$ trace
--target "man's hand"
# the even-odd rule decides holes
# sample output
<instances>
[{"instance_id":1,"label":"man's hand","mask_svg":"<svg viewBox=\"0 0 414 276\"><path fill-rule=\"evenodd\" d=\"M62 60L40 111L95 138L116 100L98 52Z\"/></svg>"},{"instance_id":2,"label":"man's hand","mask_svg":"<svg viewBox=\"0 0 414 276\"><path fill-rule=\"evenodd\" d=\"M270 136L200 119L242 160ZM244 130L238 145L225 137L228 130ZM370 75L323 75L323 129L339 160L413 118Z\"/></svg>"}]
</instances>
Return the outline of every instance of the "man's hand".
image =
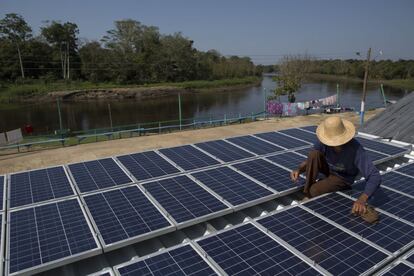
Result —
<instances>
[{"instance_id":1,"label":"man's hand","mask_svg":"<svg viewBox=\"0 0 414 276\"><path fill-rule=\"evenodd\" d=\"M363 193L354 203L353 205L352 212L353 214L360 215L365 214L367 211L366 205L368 198L368 196L367 195Z\"/></svg>"},{"instance_id":2,"label":"man's hand","mask_svg":"<svg viewBox=\"0 0 414 276\"><path fill-rule=\"evenodd\" d=\"M298 181L299 175L299 171L297 170L293 170L292 172L291 170L290 176L292 181L296 183Z\"/></svg>"}]
</instances>

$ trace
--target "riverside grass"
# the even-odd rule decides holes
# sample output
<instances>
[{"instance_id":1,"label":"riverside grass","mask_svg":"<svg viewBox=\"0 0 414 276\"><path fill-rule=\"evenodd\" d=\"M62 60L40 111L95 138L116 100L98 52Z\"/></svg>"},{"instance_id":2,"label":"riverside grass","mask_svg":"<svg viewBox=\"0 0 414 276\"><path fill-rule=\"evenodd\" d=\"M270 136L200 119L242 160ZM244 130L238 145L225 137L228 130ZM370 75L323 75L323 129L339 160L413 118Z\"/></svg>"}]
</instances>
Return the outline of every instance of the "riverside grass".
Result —
<instances>
[{"instance_id":1,"label":"riverside grass","mask_svg":"<svg viewBox=\"0 0 414 276\"><path fill-rule=\"evenodd\" d=\"M139 85L126 84L122 85L114 83L96 83L81 81L59 81L47 83L39 80L31 80L23 84L4 84L0 86L0 102L5 102L12 101L21 97L34 97L51 92L78 90L101 89L126 88L153 88L153 87L190 89L201 90L201 91L206 90L241 86L246 85L256 85L260 84L261 78L252 76L252 77L226 79L207 81L209 80L202 80L179 82L173 82L155 83Z\"/></svg>"}]
</instances>

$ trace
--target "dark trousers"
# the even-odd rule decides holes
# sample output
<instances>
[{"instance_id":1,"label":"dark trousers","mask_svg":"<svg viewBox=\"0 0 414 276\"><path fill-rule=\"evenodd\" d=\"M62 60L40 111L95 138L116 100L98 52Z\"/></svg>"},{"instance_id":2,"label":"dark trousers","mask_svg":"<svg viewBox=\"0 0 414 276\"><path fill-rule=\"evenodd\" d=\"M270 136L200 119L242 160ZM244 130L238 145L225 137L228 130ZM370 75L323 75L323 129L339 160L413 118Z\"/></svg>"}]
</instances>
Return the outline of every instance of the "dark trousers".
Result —
<instances>
[{"instance_id":1,"label":"dark trousers","mask_svg":"<svg viewBox=\"0 0 414 276\"><path fill-rule=\"evenodd\" d=\"M321 152L315 150L309 151L306 167L306 181L305 185L304 190L305 195L309 197L315 197L326 193L349 189L352 187L345 182L342 178L334 174L331 174L330 171L329 166L324 156ZM325 174L326 178L316 182L319 173Z\"/></svg>"}]
</instances>

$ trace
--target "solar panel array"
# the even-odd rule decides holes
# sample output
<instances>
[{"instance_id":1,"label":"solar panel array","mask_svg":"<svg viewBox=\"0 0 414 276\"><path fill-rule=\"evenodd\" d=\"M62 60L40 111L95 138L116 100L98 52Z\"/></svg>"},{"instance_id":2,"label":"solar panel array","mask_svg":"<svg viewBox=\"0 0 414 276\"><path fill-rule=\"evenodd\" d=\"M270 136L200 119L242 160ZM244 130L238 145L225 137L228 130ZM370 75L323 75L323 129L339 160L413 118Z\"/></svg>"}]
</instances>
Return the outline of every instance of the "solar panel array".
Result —
<instances>
[{"instance_id":1,"label":"solar panel array","mask_svg":"<svg viewBox=\"0 0 414 276\"><path fill-rule=\"evenodd\" d=\"M10 197L9 202L10 208L39 203L45 201L62 198L68 196L74 195L74 192L63 167L60 166L51 168L36 170L25 172L11 174L10 177L9 191Z\"/></svg>"},{"instance_id":2,"label":"solar panel array","mask_svg":"<svg viewBox=\"0 0 414 276\"><path fill-rule=\"evenodd\" d=\"M379 187L375 194L368 202L375 207L379 208L397 217L405 220L409 222L414 223L414 198L408 196L398 192L388 189L384 184L384 187ZM352 190L342 191L341 193L348 195L355 199L359 197L362 192L364 191L366 182L363 180L353 185Z\"/></svg>"},{"instance_id":3,"label":"solar panel array","mask_svg":"<svg viewBox=\"0 0 414 276\"><path fill-rule=\"evenodd\" d=\"M215 159L202 152L194 147L190 145L185 145L187 146L182 146L170 148L162 149L161 148L160 152L179 166L185 170L189 170L206 167L219 164L219 162Z\"/></svg>"},{"instance_id":4,"label":"solar panel array","mask_svg":"<svg viewBox=\"0 0 414 276\"><path fill-rule=\"evenodd\" d=\"M76 185L81 193L93 191L107 188L132 182L125 172L120 168L112 158L106 158L97 160L72 164L68 165L70 172L74 179Z\"/></svg>"},{"instance_id":5,"label":"solar panel array","mask_svg":"<svg viewBox=\"0 0 414 276\"><path fill-rule=\"evenodd\" d=\"M303 254L333 275L357 275L368 272L387 259L389 255L381 251L361 240L340 229L320 218L298 207L295 207L290 209L258 220L257 222L269 231L286 242L291 246Z\"/></svg>"},{"instance_id":6,"label":"solar panel array","mask_svg":"<svg viewBox=\"0 0 414 276\"><path fill-rule=\"evenodd\" d=\"M414 177L414 163L411 163L411 164L397 168L396 171L404 174L409 175Z\"/></svg>"},{"instance_id":7,"label":"solar panel array","mask_svg":"<svg viewBox=\"0 0 414 276\"><path fill-rule=\"evenodd\" d=\"M73 258L79 255L89 256L99 254L99 247L84 215L77 199L71 199L63 201L50 203L38 206L25 208L10 212L10 235L8 239L7 255L8 263L8 273L11 274L19 272L29 271L33 272L35 268L40 268L49 264L54 261L59 260Z\"/></svg>"},{"instance_id":8,"label":"solar panel array","mask_svg":"<svg viewBox=\"0 0 414 276\"><path fill-rule=\"evenodd\" d=\"M284 149L278 146L264 141L252 136L242 136L240 137L229 138L225 140L227 140L237 145L246 149L251 152L256 153L254 154L261 155L266 154L274 152L283 151Z\"/></svg>"},{"instance_id":9,"label":"solar panel array","mask_svg":"<svg viewBox=\"0 0 414 276\"><path fill-rule=\"evenodd\" d=\"M0 210L0 220L8 217L7 232L1 231L9 246L2 244L0 248L7 248L6 265L8 274L35 273L90 256L163 234L257 204L296 190L304 184L302 178L296 186L290 181L289 172L307 157L293 152L307 153L316 137L311 128L263 133L152 151L137 153L56 167L10 174L7 178L8 184L0 175L0 196L8 205L7 215ZM290 244L294 242L281 234L276 238L263 232L251 223L237 229L229 230L199 241L197 249L190 244L177 249L177 255L160 253L150 258L135 261L133 266L123 266L126 275L145 267L151 273L157 272L163 265L162 272L180 270L185 276L186 270L217 273L200 252L200 250L218 263L219 271L267 273L313 274L342 268L349 272L362 271L361 267L350 270L341 262L342 267L329 267L327 261L320 266L315 256L302 255L290 248L279 244L279 238ZM392 194L394 201L382 202L384 210L400 217L407 222L413 222L413 200L406 185L398 187L399 193L384 187L385 194ZM411 228L405 228L405 232L390 242L379 238L381 233L374 231L378 240L371 239L390 252L399 246L404 247L405 238L411 237ZM368 252L370 265L379 259L379 253L372 250ZM391 216L388 220L396 228L400 226ZM372 151L379 159L382 153ZM316 261L316 269L308 259ZM298 239L311 238L304 234ZM385 148L388 152L392 149L386 144ZM221 252L215 251L214 247L220 248ZM7 196L1 193L7 189ZM355 235L363 234L355 230ZM398 154L402 154L398 147Z\"/></svg>"},{"instance_id":10,"label":"solar panel array","mask_svg":"<svg viewBox=\"0 0 414 276\"><path fill-rule=\"evenodd\" d=\"M291 149L305 146L309 146L310 144L306 142L293 138L277 132L268 132L264 133L256 134L254 136L258 137L265 140L283 147L287 149Z\"/></svg>"},{"instance_id":11,"label":"solar panel array","mask_svg":"<svg viewBox=\"0 0 414 276\"><path fill-rule=\"evenodd\" d=\"M137 240L141 237L152 232L164 230L168 231L174 229L164 216L136 186L131 186L104 192L98 193L82 197L85 201L86 205L90 212L93 220L103 240L104 245L109 248L115 247L117 243L133 239Z\"/></svg>"},{"instance_id":12,"label":"solar panel array","mask_svg":"<svg viewBox=\"0 0 414 276\"><path fill-rule=\"evenodd\" d=\"M138 181L143 180L160 177L180 172L177 168L163 158L154 151L146 151L148 152L137 153L128 155L118 156L117 158L122 164Z\"/></svg>"},{"instance_id":13,"label":"solar panel array","mask_svg":"<svg viewBox=\"0 0 414 276\"><path fill-rule=\"evenodd\" d=\"M414 178L393 172L385 173L382 177L382 185L389 188L393 189L397 191L414 197Z\"/></svg>"},{"instance_id":14,"label":"solar panel array","mask_svg":"<svg viewBox=\"0 0 414 276\"><path fill-rule=\"evenodd\" d=\"M253 225L249 223L200 240L197 243L207 254L211 258L229 275L320 275L320 273L284 247L279 243Z\"/></svg>"},{"instance_id":15,"label":"solar panel array","mask_svg":"<svg viewBox=\"0 0 414 276\"><path fill-rule=\"evenodd\" d=\"M213 269L199 254L191 245L186 244L170 250L137 260L116 267L116 271L122 276L142 275L142 276L165 275L218 275Z\"/></svg>"},{"instance_id":16,"label":"solar panel array","mask_svg":"<svg viewBox=\"0 0 414 276\"><path fill-rule=\"evenodd\" d=\"M216 141L205 142L196 144L194 145L198 147L225 162L229 162L247 158L255 156L254 155L223 140L214 140Z\"/></svg>"},{"instance_id":17,"label":"solar panel array","mask_svg":"<svg viewBox=\"0 0 414 276\"><path fill-rule=\"evenodd\" d=\"M377 141L373 141L373 140L361 137L356 137L356 139L360 142L363 147L386 154L391 155L399 154L401 153L408 152L406 148L399 147L392 145L391 145Z\"/></svg>"},{"instance_id":18,"label":"solar panel array","mask_svg":"<svg viewBox=\"0 0 414 276\"><path fill-rule=\"evenodd\" d=\"M336 193L334 193L308 202L302 205L321 215L331 220L345 228L378 245L391 253L393 253L408 247L414 244L414 226L405 223L395 218L389 216L385 214L381 214L381 222L376 225L372 225L368 224L363 220L360 217L352 215L349 210L351 207L354 201Z\"/></svg>"}]
</instances>

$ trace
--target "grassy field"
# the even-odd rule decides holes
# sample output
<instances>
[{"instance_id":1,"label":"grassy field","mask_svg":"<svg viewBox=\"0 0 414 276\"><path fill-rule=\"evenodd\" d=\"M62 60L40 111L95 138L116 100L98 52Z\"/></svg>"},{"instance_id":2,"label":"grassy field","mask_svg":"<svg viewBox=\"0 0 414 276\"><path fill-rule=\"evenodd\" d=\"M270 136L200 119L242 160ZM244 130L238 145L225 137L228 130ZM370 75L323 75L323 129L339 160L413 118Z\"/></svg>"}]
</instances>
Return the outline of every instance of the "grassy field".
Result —
<instances>
[{"instance_id":1,"label":"grassy field","mask_svg":"<svg viewBox=\"0 0 414 276\"><path fill-rule=\"evenodd\" d=\"M50 92L65 91L80 90L99 89L122 88L135 88L158 87L166 87L186 89L198 89L202 90L222 88L226 87L259 84L262 79L258 77L247 77L243 78L226 79L209 81L204 80L196 81L190 81L174 83L159 83L139 85L122 85L114 83L95 83L80 81L60 81L49 83L34 80L28 83L22 84L4 84L0 86L0 102L5 102L12 101L20 97L35 97Z\"/></svg>"},{"instance_id":2,"label":"grassy field","mask_svg":"<svg viewBox=\"0 0 414 276\"><path fill-rule=\"evenodd\" d=\"M414 91L414 79L402 79L384 80L380 80L372 79L367 81L370 83L377 84L381 84L381 83L387 86L389 86L397 88L406 89L410 91ZM349 77L345 76L332 75L324 74L311 74L308 78L315 80L323 80L342 81L353 82L362 83L363 81L362 79Z\"/></svg>"}]
</instances>

